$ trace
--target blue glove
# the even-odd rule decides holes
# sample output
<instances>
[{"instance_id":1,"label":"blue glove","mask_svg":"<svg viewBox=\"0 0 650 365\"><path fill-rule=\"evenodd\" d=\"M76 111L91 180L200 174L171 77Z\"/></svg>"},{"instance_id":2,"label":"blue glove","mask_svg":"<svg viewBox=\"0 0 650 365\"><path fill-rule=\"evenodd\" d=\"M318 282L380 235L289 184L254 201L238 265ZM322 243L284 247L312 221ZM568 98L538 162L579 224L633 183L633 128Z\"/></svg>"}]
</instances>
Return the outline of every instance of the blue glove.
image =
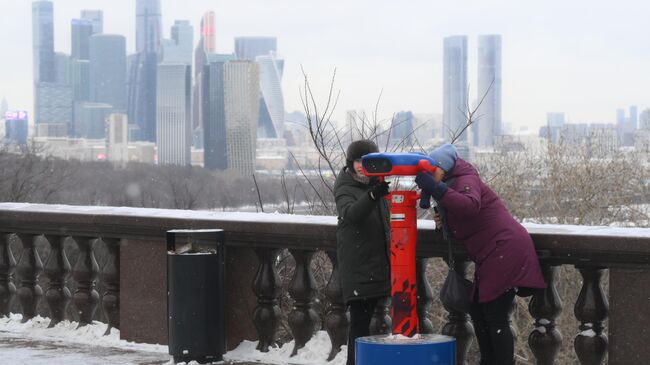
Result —
<instances>
[{"instance_id":1,"label":"blue glove","mask_svg":"<svg viewBox=\"0 0 650 365\"><path fill-rule=\"evenodd\" d=\"M424 194L432 196L435 200L439 201L444 195L447 191L448 187L444 182L436 182L431 174L426 172L420 172L416 177L415 182Z\"/></svg>"}]
</instances>

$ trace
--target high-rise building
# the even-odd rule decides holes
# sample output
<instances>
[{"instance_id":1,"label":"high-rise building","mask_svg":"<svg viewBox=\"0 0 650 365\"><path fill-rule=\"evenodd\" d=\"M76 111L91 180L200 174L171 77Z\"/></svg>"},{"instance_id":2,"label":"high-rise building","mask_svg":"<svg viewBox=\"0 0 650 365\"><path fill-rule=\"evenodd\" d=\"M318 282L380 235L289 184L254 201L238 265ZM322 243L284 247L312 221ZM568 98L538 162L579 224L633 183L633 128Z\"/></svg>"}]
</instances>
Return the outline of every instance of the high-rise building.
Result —
<instances>
[{"instance_id":1,"label":"high-rise building","mask_svg":"<svg viewBox=\"0 0 650 365\"><path fill-rule=\"evenodd\" d=\"M32 4L32 19L33 63L33 73L35 82L55 82L55 70L56 66L55 62L53 19L53 3L50 1L34 1Z\"/></svg>"},{"instance_id":2,"label":"high-rise building","mask_svg":"<svg viewBox=\"0 0 650 365\"><path fill-rule=\"evenodd\" d=\"M203 88L201 94L203 98L201 101L203 117L204 167L213 170L224 170L228 167L226 137L226 130L224 90L224 66L226 62L235 60L234 55L228 55L210 54L208 57L208 62L202 74L203 78L202 84Z\"/></svg>"},{"instance_id":3,"label":"high-rise building","mask_svg":"<svg viewBox=\"0 0 650 365\"><path fill-rule=\"evenodd\" d=\"M272 52L277 52L277 39L274 37L235 37L235 54L238 59L255 61L258 56L264 56L269 54Z\"/></svg>"},{"instance_id":4,"label":"high-rise building","mask_svg":"<svg viewBox=\"0 0 650 365\"><path fill-rule=\"evenodd\" d=\"M69 85L71 80L70 72L71 72L70 60L70 56L64 53L60 52L55 52L55 62L56 66L55 73L56 74L55 78L55 82L60 84Z\"/></svg>"},{"instance_id":5,"label":"high-rise building","mask_svg":"<svg viewBox=\"0 0 650 365\"><path fill-rule=\"evenodd\" d=\"M90 102L77 102L75 104L73 133L70 133L75 137L91 139L102 139L106 137L106 120L109 115L113 113L114 108L111 104Z\"/></svg>"},{"instance_id":6,"label":"high-rise building","mask_svg":"<svg viewBox=\"0 0 650 365\"><path fill-rule=\"evenodd\" d=\"M404 148L408 148L412 145L414 132L414 117L412 111L401 111L396 113L391 122L391 129L389 133L390 139L396 143L401 144Z\"/></svg>"},{"instance_id":7,"label":"high-rise building","mask_svg":"<svg viewBox=\"0 0 650 365\"><path fill-rule=\"evenodd\" d=\"M20 110L22 111L5 111L2 115L5 121L5 133L4 142L9 143L23 145L27 144L28 130L28 112Z\"/></svg>"},{"instance_id":8,"label":"high-rise building","mask_svg":"<svg viewBox=\"0 0 650 365\"><path fill-rule=\"evenodd\" d=\"M565 113L559 112L547 112L547 121L546 126L541 127L539 132L540 137L548 139L551 143L558 143L561 137L561 133L564 127L566 122L565 117Z\"/></svg>"},{"instance_id":9,"label":"high-rise building","mask_svg":"<svg viewBox=\"0 0 650 365\"><path fill-rule=\"evenodd\" d=\"M630 109L630 115L629 120L630 128L637 129L638 127L638 111L637 106L633 105L634 106L630 106L629 111Z\"/></svg>"},{"instance_id":10,"label":"high-rise building","mask_svg":"<svg viewBox=\"0 0 650 365\"><path fill-rule=\"evenodd\" d=\"M160 0L136 0L136 54L131 58L128 81L128 114L130 122L136 124L139 130L138 140L155 142L156 138L156 93L157 87L156 83L157 67L161 53L161 19Z\"/></svg>"},{"instance_id":11,"label":"high-rise building","mask_svg":"<svg viewBox=\"0 0 650 365\"><path fill-rule=\"evenodd\" d=\"M258 115L259 111L259 72L258 65L249 61L234 61L224 64L224 94L226 129L227 152L228 168L237 171L243 175L250 175L254 173Z\"/></svg>"},{"instance_id":12,"label":"high-rise building","mask_svg":"<svg viewBox=\"0 0 650 365\"><path fill-rule=\"evenodd\" d=\"M617 109L617 130L619 142L621 146L634 146L634 134L637 127L638 115L636 106L630 106L630 116L626 117L624 109Z\"/></svg>"},{"instance_id":13,"label":"high-rise building","mask_svg":"<svg viewBox=\"0 0 650 365\"><path fill-rule=\"evenodd\" d=\"M92 21L85 19L73 19L71 22L71 58L75 60L79 59L84 60L88 60L90 56L90 37L94 34Z\"/></svg>"},{"instance_id":14,"label":"high-rise building","mask_svg":"<svg viewBox=\"0 0 650 365\"><path fill-rule=\"evenodd\" d=\"M646 130L650 130L650 109L645 109L640 113L639 120L640 121L639 125L639 129Z\"/></svg>"},{"instance_id":15,"label":"high-rise building","mask_svg":"<svg viewBox=\"0 0 650 365\"><path fill-rule=\"evenodd\" d=\"M502 92L501 61L501 48L502 44L500 35L483 35L478 38L479 43L478 48L478 102L481 103L477 111L478 119L472 123L473 141L475 146L487 147L494 146L495 137L502 134L501 105Z\"/></svg>"},{"instance_id":16,"label":"high-rise building","mask_svg":"<svg viewBox=\"0 0 650 365\"><path fill-rule=\"evenodd\" d=\"M81 19L87 20L91 22L93 30L93 34L99 34L103 33L103 10L81 10Z\"/></svg>"},{"instance_id":17,"label":"high-rise building","mask_svg":"<svg viewBox=\"0 0 650 365\"><path fill-rule=\"evenodd\" d=\"M35 101L36 107L35 114L37 119L34 124L48 123L46 124L58 124L62 128L68 129L72 120L73 96L72 86L53 82L40 82L35 84Z\"/></svg>"},{"instance_id":18,"label":"high-rise building","mask_svg":"<svg viewBox=\"0 0 650 365\"><path fill-rule=\"evenodd\" d=\"M467 36L451 36L444 38L443 45L443 138L448 142L459 134L466 123L467 102L468 98L467 69ZM468 139L466 130L457 140L457 144L466 144Z\"/></svg>"},{"instance_id":19,"label":"high-rise building","mask_svg":"<svg viewBox=\"0 0 650 365\"><path fill-rule=\"evenodd\" d=\"M281 82L282 76L283 62L277 58L274 52L269 53L271 54L256 57L260 72L260 87L261 91L260 100L260 106L258 126L258 137L265 138L282 138L284 130L284 120L285 114L283 94Z\"/></svg>"},{"instance_id":20,"label":"high-rise building","mask_svg":"<svg viewBox=\"0 0 650 365\"><path fill-rule=\"evenodd\" d=\"M176 20L171 29L171 39L164 39L162 47L162 62L167 63L180 63L190 65L192 64L193 38L193 28L189 22L185 20Z\"/></svg>"},{"instance_id":21,"label":"high-rise building","mask_svg":"<svg viewBox=\"0 0 650 365\"><path fill-rule=\"evenodd\" d=\"M215 39L215 14L211 11L207 11L204 15L201 21L200 28L200 38L194 54L194 71L192 127L194 137L193 145L200 149L204 147L203 135L204 136L202 119L204 114L203 107L203 100L205 99L202 94L204 88L202 84L205 77L201 75L208 63L207 56L216 52Z\"/></svg>"},{"instance_id":22,"label":"high-rise building","mask_svg":"<svg viewBox=\"0 0 650 365\"><path fill-rule=\"evenodd\" d=\"M284 114L284 105L281 85L281 81L283 73L284 61L276 57L277 45L277 39L274 37L237 37L235 40L235 53L238 59L245 60L256 61L260 66L260 107L257 134L259 138L281 138L283 134Z\"/></svg>"},{"instance_id":23,"label":"high-rise building","mask_svg":"<svg viewBox=\"0 0 650 365\"><path fill-rule=\"evenodd\" d=\"M107 155L108 161L124 163L129 160L128 141L128 118L126 114L120 113L111 113L107 119Z\"/></svg>"},{"instance_id":24,"label":"high-rise building","mask_svg":"<svg viewBox=\"0 0 650 365\"><path fill-rule=\"evenodd\" d=\"M190 165L191 159L191 66L182 64L160 64L157 68L158 72L157 79L157 108L156 139L158 150L158 164Z\"/></svg>"},{"instance_id":25,"label":"high-rise building","mask_svg":"<svg viewBox=\"0 0 650 365\"><path fill-rule=\"evenodd\" d=\"M143 52L159 54L162 35L162 30L161 11L160 0L136 0L136 52Z\"/></svg>"},{"instance_id":26,"label":"high-rise building","mask_svg":"<svg viewBox=\"0 0 650 365\"><path fill-rule=\"evenodd\" d=\"M94 102L110 104L118 111L125 111L127 106L126 97L126 42L125 37L118 35L96 34L91 37L90 46L90 73L89 77L90 91L90 100Z\"/></svg>"},{"instance_id":27,"label":"high-rise building","mask_svg":"<svg viewBox=\"0 0 650 365\"><path fill-rule=\"evenodd\" d=\"M73 101L90 101L90 60L74 59L71 62L70 82L73 90Z\"/></svg>"}]
</instances>

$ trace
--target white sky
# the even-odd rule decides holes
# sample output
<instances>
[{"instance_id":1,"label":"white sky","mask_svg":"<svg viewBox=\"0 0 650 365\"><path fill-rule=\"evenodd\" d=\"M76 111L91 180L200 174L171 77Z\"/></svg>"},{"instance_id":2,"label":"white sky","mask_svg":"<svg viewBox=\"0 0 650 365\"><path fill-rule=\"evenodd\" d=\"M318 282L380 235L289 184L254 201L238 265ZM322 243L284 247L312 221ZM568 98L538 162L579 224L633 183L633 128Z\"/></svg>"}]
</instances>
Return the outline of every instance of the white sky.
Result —
<instances>
[{"instance_id":1,"label":"white sky","mask_svg":"<svg viewBox=\"0 0 650 365\"><path fill-rule=\"evenodd\" d=\"M278 37L278 52L286 61L283 85L287 111L301 110L298 87L301 83L300 64L305 68L316 92L325 98L332 69L337 68L337 86L342 93L335 117L342 121L346 109L372 110L381 91L380 115L387 118L398 110L411 110L417 113L442 113L442 38L447 35L464 34L469 37L469 77L471 90L476 88L476 50L478 34L501 34L503 38L503 119L517 129L523 126L536 127L544 123L547 111L565 111L570 122L614 122L616 108L638 105L640 110L650 106L650 30L648 26L650 2L639 0L599 1L573 0L462 0L446 1L414 0L220 0L162 0L164 35L169 38L169 28L175 19L190 19L197 33L201 15L207 10L215 10L217 23L217 47L219 52L232 52L234 36L259 35ZM31 0L0 0L0 42L5 50L0 62L0 97L6 97L11 108L32 110ZM127 35L129 52L134 50L135 24L135 0L54 0L55 46L57 51L70 52L70 19L79 17L80 9L104 9L104 32Z\"/></svg>"}]
</instances>

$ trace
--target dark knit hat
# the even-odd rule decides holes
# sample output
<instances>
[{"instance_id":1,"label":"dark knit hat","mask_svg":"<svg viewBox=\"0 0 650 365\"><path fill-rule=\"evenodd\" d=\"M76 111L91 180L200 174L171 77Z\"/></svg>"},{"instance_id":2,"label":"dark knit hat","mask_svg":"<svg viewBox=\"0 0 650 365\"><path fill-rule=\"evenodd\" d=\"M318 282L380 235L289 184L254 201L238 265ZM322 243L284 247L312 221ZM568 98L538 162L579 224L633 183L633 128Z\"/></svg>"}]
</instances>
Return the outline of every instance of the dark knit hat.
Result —
<instances>
[{"instance_id":1,"label":"dark knit hat","mask_svg":"<svg viewBox=\"0 0 650 365\"><path fill-rule=\"evenodd\" d=\"M369 140L358 140L353 142L348 146L346 156L346 164L349 169L353 169L353 162L359 159L363 156L367 154L372 153L379 152L377 145L373 141Z\"/></svg>"}]
</instances>

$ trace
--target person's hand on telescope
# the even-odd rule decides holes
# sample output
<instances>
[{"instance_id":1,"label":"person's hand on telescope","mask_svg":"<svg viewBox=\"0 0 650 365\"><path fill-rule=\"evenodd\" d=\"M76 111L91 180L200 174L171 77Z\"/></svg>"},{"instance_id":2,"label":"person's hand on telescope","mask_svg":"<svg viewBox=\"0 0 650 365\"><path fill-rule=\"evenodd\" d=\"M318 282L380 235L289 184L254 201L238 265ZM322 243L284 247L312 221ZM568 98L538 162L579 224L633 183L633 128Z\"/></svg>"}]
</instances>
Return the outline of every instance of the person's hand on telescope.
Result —
<instances>
[{"instance_id":1,"label":"person's hand on telescope","mask_svg":"<svg viewBox=\"0 0 650 365\"><path fill-rule=\"evenodd\" d=\"M388 194L389 192L389 186L390 182L383 181L379 182L378 182L371 186L369 193L370 194L370 198L375 201Z\"/></svg>"},{"instance_id":2,"label":"person's hand on telescope","mask_svg":"<svg viewBox=\"0 0 650 365\"><path fill-rule=\"evenodd\" d=\"M438 202L447 191L447 185L443 182L436 182L432 174L427 172L419 172L416 177L415 182L420 189L425 193L432 196Z\"/></svg>"}]
</instances>

